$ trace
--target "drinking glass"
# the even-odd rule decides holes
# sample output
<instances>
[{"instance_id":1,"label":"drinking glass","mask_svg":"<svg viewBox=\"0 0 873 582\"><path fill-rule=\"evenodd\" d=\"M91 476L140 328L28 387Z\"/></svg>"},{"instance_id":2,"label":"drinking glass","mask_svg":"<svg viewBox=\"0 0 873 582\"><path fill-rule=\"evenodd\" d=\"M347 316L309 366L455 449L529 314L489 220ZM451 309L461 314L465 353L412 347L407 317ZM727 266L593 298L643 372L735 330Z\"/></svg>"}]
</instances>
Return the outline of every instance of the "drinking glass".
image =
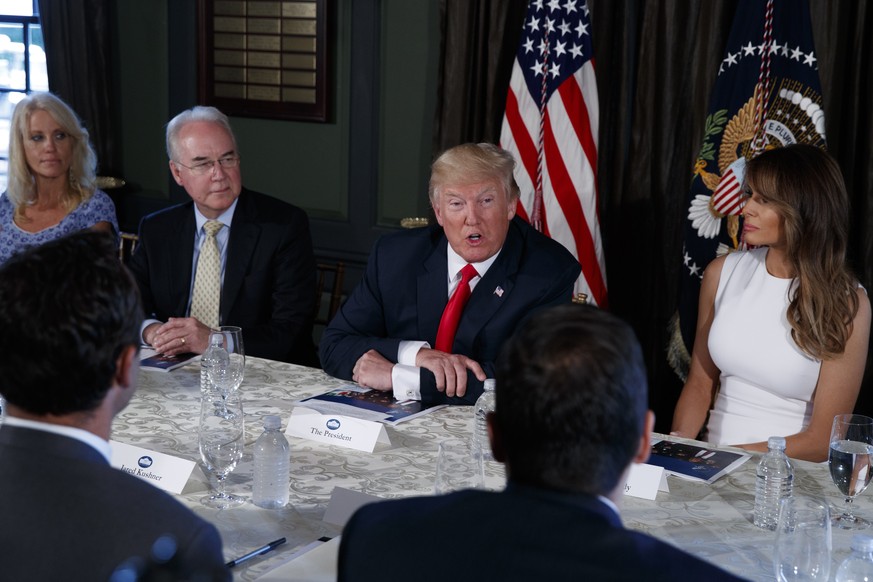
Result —
<instances>
[{"instance_id":1,"label":"drinking glass","mask_svg":"<svg viewBox=\"0 0 873 582\"><path fill-rule=\"evenodd\" d=\"M852 414L835 415L830 438L829 458L828 462L832 479L845 498L844 512L834 518L834 524L842 529L863 529L870 526L870 522L853 514L853 499L866 489L871 479L871 458L873 458L873 418Z\"/></svg>"},{"instance_id":2,"label":"drinking glass","mask_svg":"<svg viewBox=\"0 0 873 582\"><path fill-rule=\"evenodd\" d=\"M232 472L243 455L244 443L244 419L240 396L236 393L225 396L209 390L201 399L201 410L199 428L199 450L206 469L215 476L217 482L216 491L210 496L203 498L200 502L210 507L221 509L232 507L243 503L245 498L225 492L225 479Z\"/></svg>"},{"instance_id":3,"label":"drinking glass","mask_svg":"<svg viewBox=\"0 0 873 582\"><path fill-rule=\"evenodd\" d=\"M214 354L207 371L207 377L212 389L220 393L224 399L239 388L244 378L245 366L245 355L241 328L234 326L222 326L211 330L209 344L213 347L216 336L221 338L221 345L225 350L227 357L222 354L218 357Z\"/></svg>"},{"instance_id":4,"label":"drinking glass","mask_svg":"<svg viewBox=\"0 0 873 582\"><path fill-rule=\"evenodd\" d=\"M803 580L815 580L828 581L831 565L832 536L830 513L827 502L821 499L800 496L781 499L776 535L776 543L773 561L776 579L781 582L787 582Z\"/></svg>"},{"instance_id":5,"label":"drinking glass","mask_svg":"<svg viewBox=\"0 0 873 582\"><path fill-rule=\"evenodd\" d=\"M436 470L435 489L437 495L468 488L484 488L484 475L483 456L481 447L470 440L454 439L448 439L440 443Z\"/></svg>"}]
</instances>

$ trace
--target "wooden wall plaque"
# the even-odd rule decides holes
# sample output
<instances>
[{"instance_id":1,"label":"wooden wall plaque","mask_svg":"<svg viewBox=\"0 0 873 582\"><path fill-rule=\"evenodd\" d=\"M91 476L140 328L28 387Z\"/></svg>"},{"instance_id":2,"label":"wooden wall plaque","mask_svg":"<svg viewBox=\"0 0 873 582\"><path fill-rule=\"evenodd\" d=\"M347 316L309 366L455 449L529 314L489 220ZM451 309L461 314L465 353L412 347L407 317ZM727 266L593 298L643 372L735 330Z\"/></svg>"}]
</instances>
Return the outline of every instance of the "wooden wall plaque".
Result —
<instances>
[{"instance_id":1,"label":"wooden wall plaque","mask_svg":"<svg viewBox=\"0 0 873 582\"><path fill-rule=\"evenodd\" d=\"M201 103L217 107L227 115L324 122L328 120L328 80L329 38L328 13L330 0L199 0L199 94Z\"/></svg>"}]
</instances>

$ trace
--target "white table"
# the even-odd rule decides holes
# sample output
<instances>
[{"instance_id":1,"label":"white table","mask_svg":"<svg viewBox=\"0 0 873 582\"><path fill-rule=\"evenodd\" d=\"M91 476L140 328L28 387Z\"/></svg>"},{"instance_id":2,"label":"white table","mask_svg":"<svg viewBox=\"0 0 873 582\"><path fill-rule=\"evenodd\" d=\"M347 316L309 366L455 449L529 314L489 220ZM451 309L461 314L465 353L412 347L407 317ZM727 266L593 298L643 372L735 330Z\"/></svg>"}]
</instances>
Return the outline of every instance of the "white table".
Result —
<instances>
[{"instance_id":1,"label":"white table","mask_svg":"<svg viewBox=\"0 0 873 582\"><path fill-rule=\"evenodd\" d=\"M283 510L265 510L250 503L229 510L214 510L199 504L209 489L208 480L198 464L179 499L196 513L216 525L223 537L225 557L230 560L280 537L287 537L287 544L234 570L235 580L252 580L288 559L294 550L322 537L340 534L338 527L322 521L333 488L339 486L386 498L432 494L438 441L452 436L469 437L472 433L472 407L447 407L387 429L392 447L371 454L289 437L292 453L290 504ZM736 471L710 486L669 477L670 493L659 493L655 502L627 497L621 503L623 520L627 526L651 534L740 575L755 580L773 580L771 558L775 535L751 524L756 458L752 458ZM137 395L114 422L112 439L200 462L197 444L197 426L199 411L199 366L195 363L170 372L142 371ZM246 418L246 455L228 480L229 491L251 497L251 447L262 431L262 415L275 414L282 416L284 429L295 401L346 384L318 370L249 357L241 390ZM825 496L836 507L843 503L824 465L796 462L795 493ZM851 532L834 531L835 565L848 554ZM498 489L503 481L503 466L489 461L486 471L487 486ZM856 500L858 512L873 519L873 504L866 493Z\"/></svg>"}]
</instances>

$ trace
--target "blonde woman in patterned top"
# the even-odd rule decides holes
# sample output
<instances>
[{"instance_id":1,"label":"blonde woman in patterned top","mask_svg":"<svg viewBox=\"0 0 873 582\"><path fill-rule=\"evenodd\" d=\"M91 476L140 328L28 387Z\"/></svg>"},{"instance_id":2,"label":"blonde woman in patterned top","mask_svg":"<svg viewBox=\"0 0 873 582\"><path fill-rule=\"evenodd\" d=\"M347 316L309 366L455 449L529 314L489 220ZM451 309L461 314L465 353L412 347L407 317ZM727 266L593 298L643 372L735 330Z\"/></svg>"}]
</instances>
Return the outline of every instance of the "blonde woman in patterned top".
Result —
<instances>
[{"instance_id":1,"label":"blonde woman in patterned top","mask_svg":"<svg viewBox=\"0 0 873 582\"><path fill-rule=\"evenodd\" d=\"M110 198L95 186L96 157L90 144L88 132L68 105L52 93L33 93L20 101L13 112L10 135L8 189L0 198L0 264L22 249L41 244L69 233L89 228L117 233L118 229L115 207Z\"/></svg>"}]
</instances>

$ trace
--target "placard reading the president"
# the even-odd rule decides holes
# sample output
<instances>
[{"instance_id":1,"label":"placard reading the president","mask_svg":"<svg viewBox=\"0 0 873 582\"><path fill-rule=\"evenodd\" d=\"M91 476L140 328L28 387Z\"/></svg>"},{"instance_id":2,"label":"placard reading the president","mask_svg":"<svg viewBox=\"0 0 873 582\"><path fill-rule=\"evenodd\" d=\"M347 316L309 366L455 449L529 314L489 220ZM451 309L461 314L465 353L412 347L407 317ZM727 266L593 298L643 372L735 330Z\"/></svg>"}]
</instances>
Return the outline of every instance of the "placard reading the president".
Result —
<instances>
[{"instance_id":1,"label":"placard reading the president","mask_svg":"<svg viewBox=\"0 0 873 582\"><path fill-rule=\"evenodd\" d=\"M112 453L111 466L142 479L166 491L177 494L181 493L195 466L195 462L115 441L110 441Z\"/></svg>"},{"instance_id":2,"label":"placard reading the president","mask_svg":"<svg viewBox=\"0 0 873 582\"><path fill-rule=\"evenodd\" d=\"M377 442L390 444L384 425L377 421L359 419L330 413L324 414L314 410L298 406L294 408L285 432L288 435L367 452L373 452Z\"/></svg>"}]
</instances>

